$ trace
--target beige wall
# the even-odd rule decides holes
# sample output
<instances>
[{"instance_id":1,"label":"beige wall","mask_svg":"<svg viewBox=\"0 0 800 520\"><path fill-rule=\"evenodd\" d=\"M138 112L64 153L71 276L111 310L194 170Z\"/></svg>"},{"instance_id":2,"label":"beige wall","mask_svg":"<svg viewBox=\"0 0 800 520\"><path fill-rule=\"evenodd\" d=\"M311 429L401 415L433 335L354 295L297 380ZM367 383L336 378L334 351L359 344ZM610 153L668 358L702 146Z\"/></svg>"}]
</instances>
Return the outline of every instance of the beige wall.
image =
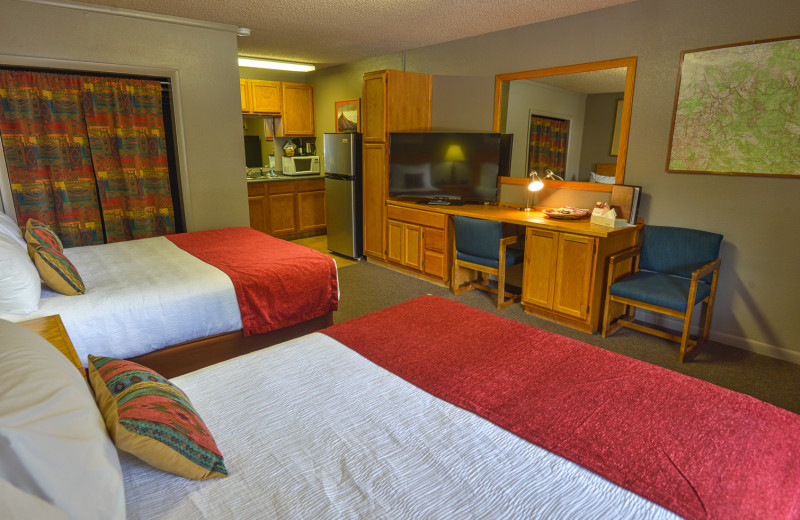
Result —
<instances>
[{"instance_id":1,"label":"beige wall","mask_svg":"<svg viewBox=\"0 0 800 520\"><path fill-rule=\"evenodd\" d=\"M205 28L11 0L0 0L0 63L116 72L131 71L146 74L154 70L172 76L176 102L176 123L183 139L178 145L181 179L181 190L188 231L249 224L246 190L244 152L238 83L236 27Z\"/></svg>"},{"instance_id":2,"label":"beige wall","mask_svg":"<svg viewBox=\"0 0 800 520\"><path fill-rule=\"evenodd\" d=\"M493 75L498 74L638 55L626 177L626 183L644 187L641 214L650 224L692 227L724 234L721 278L712 330L712 339L800 363L800 321L797 317L800 288L797 271L800 243L795 237L800 214L800 179L666 173L665 168L676 83L681 51L755 40L800 35L800 3L795 0L641 0L633 3L534 25L409 51L405 54L405 70L434 74L433 129L484 131L491 129L493 105ZM402 67L402 56L393 55L315 72L313 81L317 84L317 118L319 131L330 131L332 123L328 124L334 100L361 96L360 76L364 71Z\"/></svg>"}]
</instances>

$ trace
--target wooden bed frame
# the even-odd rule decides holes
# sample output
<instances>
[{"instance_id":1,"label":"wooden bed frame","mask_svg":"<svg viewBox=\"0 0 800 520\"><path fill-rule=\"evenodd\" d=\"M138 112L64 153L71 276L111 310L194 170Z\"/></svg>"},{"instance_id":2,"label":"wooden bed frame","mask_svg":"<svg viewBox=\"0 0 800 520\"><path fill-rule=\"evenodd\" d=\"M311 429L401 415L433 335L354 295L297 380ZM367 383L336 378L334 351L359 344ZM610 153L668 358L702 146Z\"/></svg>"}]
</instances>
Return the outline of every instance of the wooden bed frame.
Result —
<instances>
[{"instance_id":1,"label":"wooden bed frame","mask_svg":"<svg viewBox=\"0 0 800 520\"><path fill-rule=\"evenodd\" d=\"M242 330L213 335L162 348L158 350L128 359L154 370L166 378L174 377L235 357L305 335L333 325L333 311L322 316L263 334L258 334L245 337Z\"/></svg>"}]
</instances>

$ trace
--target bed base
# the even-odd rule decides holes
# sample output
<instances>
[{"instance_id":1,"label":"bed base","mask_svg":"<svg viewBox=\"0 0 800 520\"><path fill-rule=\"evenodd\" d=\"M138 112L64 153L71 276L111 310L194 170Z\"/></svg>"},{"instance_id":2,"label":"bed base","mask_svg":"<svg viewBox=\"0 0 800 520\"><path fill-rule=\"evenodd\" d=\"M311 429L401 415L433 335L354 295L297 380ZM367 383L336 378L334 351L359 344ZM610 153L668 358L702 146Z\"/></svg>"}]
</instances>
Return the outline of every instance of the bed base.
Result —
<instances>
[{"instance_id":1,"label":"bed base","mask_svg":"<svg viewBox=\"0 0 800 520\"><path fill-rule=\"evenodd\" d=\"M154 370L166 378L174 377L223 361L314 332L326 327L333 325L333 311L322 316L270 332L245 337L242 330L218 334L170 346L128 359Z\"/></svg>"}]
</instances>

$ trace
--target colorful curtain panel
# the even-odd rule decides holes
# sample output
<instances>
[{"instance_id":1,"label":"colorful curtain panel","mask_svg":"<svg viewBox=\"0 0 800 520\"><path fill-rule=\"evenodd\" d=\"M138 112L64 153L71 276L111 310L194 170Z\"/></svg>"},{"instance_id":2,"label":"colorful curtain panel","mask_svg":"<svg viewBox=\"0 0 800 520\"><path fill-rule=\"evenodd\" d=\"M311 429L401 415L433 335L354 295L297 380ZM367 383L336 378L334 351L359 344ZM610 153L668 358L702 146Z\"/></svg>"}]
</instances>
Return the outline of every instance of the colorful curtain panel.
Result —
<instances>
[{"instance_id":1,"label":"colorful curtain panel","mask_svg":"<svg viewBox=\"0 0 800 520\"><path fill-rule=\"evenodd\" d=\"M47 224L56 231L65 247L104 243L104 238L88 136L80 104L81 80L77 76L0 70L0 133L18 221L23 227L29 218L35 218Z\"/></svg>"},{"instance_id":2,"label":"colorful curtain panel","mask_svg":"<svg viewBox=\"0 0 800 520\"><path fill-rule=\"evenodd\" d=\"M66 247L121 241L173 233L175 229L161 107L161 87L158 81L19 71L0 71L0 132L19 224L24 225L28 218L36 218L53 227Z\"/></svg>"},{"instance_id":3,"label":"colorful curtain panel","mask_svg":"<svg viewBox=\"0 0 800 520\"><path fill-rule=\"evenodd\" d=\"M560 119L531 115L530 132L529 161L528 171L535 170L542 174L548 169L563 177L565 173L566 156L569 131L569 121Z\"/></svg>"},{"instance_id":4,"label":"colorful curtain panel","mask_svg":"<svg viewBox=\"0 0 800 520\"><path fill-rule=\"evenodd\" d=\"M107 241L114 242L174 233L175 228L161 106L161 86L159 81L112 78L87 78L83 82L82 103L88 132L92 161L97 179Z\"/></svg>"}]
</instances>

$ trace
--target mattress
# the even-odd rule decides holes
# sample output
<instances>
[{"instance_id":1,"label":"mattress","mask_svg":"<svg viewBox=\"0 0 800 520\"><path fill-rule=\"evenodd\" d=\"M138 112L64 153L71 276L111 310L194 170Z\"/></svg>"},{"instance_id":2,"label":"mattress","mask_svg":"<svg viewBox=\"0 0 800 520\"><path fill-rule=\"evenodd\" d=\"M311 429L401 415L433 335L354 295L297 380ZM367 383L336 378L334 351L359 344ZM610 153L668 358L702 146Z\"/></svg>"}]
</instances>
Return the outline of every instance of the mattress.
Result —
<instances>
[{"instance_id":1,"label":"mattress","mask_svg":"<svg viewBox=\"0 0 800 520\"><path fill-rule=\"evenodd\" d=\"M126 358L136 356L167 346L210 335L242 329L240 314L233 283L222 271L201 261L176 246L164 236L124 242L64 249L64 253L81 275L86 286L86 294L78 296L63 296L44 287L38 311L24 316L0 313L0 318L18 321L59 314L79 357L85 367L88 354Z\"/></svg>"},{"instance_id":2,"label":"mattress","mask_svg":"<svg viewBox=\"0 0 800 520\"><path fill-rule=\"evenodd\" d=\"M469 412L430 395L323 334L317 333L172 379L183 389L213 434L226 461L229 477L195 482L159 471L124 453L120 453L125 484L128 519L364 518L679 518L672 513Z\"/></svg>"}]
</instances>

